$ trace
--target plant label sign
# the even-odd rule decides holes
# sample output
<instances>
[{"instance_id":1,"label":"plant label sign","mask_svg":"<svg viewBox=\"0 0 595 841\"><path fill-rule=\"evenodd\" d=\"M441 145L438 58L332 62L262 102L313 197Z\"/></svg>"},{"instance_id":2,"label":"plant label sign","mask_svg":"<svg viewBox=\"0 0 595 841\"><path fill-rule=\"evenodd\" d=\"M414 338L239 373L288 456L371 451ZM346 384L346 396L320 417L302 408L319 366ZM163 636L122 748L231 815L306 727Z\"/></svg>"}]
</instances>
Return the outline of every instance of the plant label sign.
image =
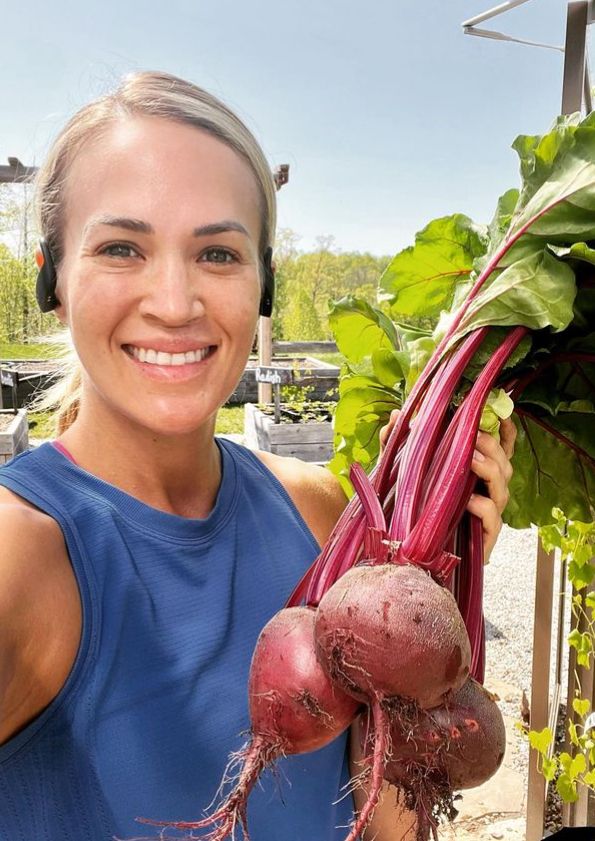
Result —
<instances>
[{"instance_id":1,"label":"plant label sign","mask_svg":"<svg viewBox=\"0 0 595 841\"><path fill-rule=\"evenodd\" d=\"M255 377L257 382L273 384L274 385L291 384L293 380L293 373L291 369L281 367L269 366L260 366L255 368Z\"/></svg>"},{"instance_id":2,"label":"plant label sign","mask_svg":"<svg viewBox=\"0 0 595 841\"><path fill-rule=\"evenodd\" d=\"M1 384L10 387L14 387L15 383L14 373L3 369L0 372L0 378Z\"/></svg>"}]
</instances>

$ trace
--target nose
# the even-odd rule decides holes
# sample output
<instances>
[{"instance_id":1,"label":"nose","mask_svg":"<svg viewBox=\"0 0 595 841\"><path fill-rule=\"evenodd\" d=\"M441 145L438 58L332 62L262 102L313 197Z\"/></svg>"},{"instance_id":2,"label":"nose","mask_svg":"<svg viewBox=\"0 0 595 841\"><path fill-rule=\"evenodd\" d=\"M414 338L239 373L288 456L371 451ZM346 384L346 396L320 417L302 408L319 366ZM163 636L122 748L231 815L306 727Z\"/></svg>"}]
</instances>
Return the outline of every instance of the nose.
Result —
<instances>
[{"instance_id":1,"label":"nose","mask_svg":"<svg viewBox=\"0 0 595 841\"><path fill-rule=\"evenodd\" d=\"M185 324L203 316L205 309L199 274L194 265L190 265L182 256L170 255L162 259L153 261L150 271L146 273L146 284L140 307L141 312L144 316L158 320L168 326L176 326Z\"/></svg>"}]
</instances>

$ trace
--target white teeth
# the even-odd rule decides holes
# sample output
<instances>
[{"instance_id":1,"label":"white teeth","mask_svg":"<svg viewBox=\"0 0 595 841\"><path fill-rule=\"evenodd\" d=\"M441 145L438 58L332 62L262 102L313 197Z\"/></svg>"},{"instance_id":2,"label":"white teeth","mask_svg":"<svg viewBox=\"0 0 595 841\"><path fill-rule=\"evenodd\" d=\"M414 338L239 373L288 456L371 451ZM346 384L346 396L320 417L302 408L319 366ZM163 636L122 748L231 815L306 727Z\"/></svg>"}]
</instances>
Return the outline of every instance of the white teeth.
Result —
<instances>
[{"instance_id":1,"label":"white teeth","mask_svg":"<svg viewBox=\"0 0 595 841\"><path fill-rule=\"evenodd\" d=\"M191 351L171 354L166 352L159 351L149 348L143 348L132 346L128 346L133 356L141 362L163 366L179 366L196 362L203 360L209 353L208 347Z\"/></svg>"}]
</instances>

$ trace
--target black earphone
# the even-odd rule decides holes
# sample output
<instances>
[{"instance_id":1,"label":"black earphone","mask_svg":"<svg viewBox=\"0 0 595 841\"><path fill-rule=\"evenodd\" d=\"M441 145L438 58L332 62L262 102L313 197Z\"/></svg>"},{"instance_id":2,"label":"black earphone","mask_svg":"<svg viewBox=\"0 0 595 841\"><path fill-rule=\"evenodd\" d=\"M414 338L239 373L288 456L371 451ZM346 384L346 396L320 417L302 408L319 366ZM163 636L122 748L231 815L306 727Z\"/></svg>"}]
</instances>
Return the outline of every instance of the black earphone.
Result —
<instances>
[{"instance_id":1,"label":"black earphone","mask_svg":"<svg viewBox=\"0 0 595 841\"><path fill-rule=\"evenodd\" d=\"M42 312L46 313L51 311L59 305L59 301L55 294L56 286L56 272L54 263L49 248L45 239L41 239L35 253L35 258L38 269L38 273L36 283L36 296L39 307Z\"/></svg>"},{"instance_id":2,"label":"black earphone","mask_svg":"<svg viewBox=\"0 0 595 841\"><path fill-rule=\"evenodd\" d=\"M57 280L54 262L46 240L41 238L35 254L36 263L39 269L36 282L36 297L40 310L45 313L52 311L60 304L56 294L56 284ZM272 249L269 245L265 250L262 260L263 264L263 287L260 301L259 314L264 317L271 317L274 298L275 276L272 260Z\"/></svg>"}]
</instances>

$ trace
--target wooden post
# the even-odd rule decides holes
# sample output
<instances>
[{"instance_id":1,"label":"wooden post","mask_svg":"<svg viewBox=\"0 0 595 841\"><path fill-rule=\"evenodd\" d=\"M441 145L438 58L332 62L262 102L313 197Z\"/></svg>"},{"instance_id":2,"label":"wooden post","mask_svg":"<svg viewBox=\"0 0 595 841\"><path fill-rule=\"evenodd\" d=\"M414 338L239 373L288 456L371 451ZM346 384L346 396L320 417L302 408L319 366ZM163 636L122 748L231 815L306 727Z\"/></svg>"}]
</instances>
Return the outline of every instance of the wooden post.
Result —
<instances>
[{"instance_id":1,"label":"wooden post","mask_svg":"<svg viewBox=\"0 0 595 841\"><path fill-rule=\"evenodd\" d=\"M262 317L259 319L258 332L258 358L259 366L270 366L272 361L272 325L271 318ZM259 403L270 403L272 399L272 387L270 383L258 382L258 399Z\"/></svg>"},{"instance_id":2,"label":"wooden post","mask_svg":"<svg viewBox=\"0 0 595 841\"><path fill-rule=\"evenodd\" d=\"M258 358L259 366L270 366L272 361L272 322L271 318L265 317L260 317L258 327ZM281 187L288 183L289 177L289 164L281 164L273 171L273 178L276 190L279 191ZM258 401L261 403L270 403L272 399L272 389L270 384L259 382L258 387Z\"/></svg>"},{"instance_id":3,"label":"wooden post","mask_svg":"<svg viewBox=\"0 0 595 841\"><path fill-rule=\"evenodd\" d=\"M593 665L588 669L577 664L576 652L575 648L570 648L567 701L567 718L576 725L582 721L572 708L572 703L575 697L579 697L590 700L592 709L595 702L595 682ZM585 786L578 785L578 800L574 803L564 803L563 808L563 824L570 827L595 826L595 797L590 789ZM588 629L588 623L584 613L577 618L573 613L571 624L571 630L577 629L582 633ZM566 733L565 751L573 754L573 748Z\"/></svg>"},{"instance_id":4,"label":"wooden post","mask_svg":"<svg viewBox=\"0 0 595 841\"><path fill-rule=\"evenodd\" d=\"M540 730L548 725L549 709L549 685L554 570L554 553L546 553L539 540L537 551L534 622L530 717L530 726L532 730ZM545 780L537 768L538 752L531 749L529 760L526 836L526 841L540 841L543 835L546 792Z\"/></svg>"}]
</instances>

